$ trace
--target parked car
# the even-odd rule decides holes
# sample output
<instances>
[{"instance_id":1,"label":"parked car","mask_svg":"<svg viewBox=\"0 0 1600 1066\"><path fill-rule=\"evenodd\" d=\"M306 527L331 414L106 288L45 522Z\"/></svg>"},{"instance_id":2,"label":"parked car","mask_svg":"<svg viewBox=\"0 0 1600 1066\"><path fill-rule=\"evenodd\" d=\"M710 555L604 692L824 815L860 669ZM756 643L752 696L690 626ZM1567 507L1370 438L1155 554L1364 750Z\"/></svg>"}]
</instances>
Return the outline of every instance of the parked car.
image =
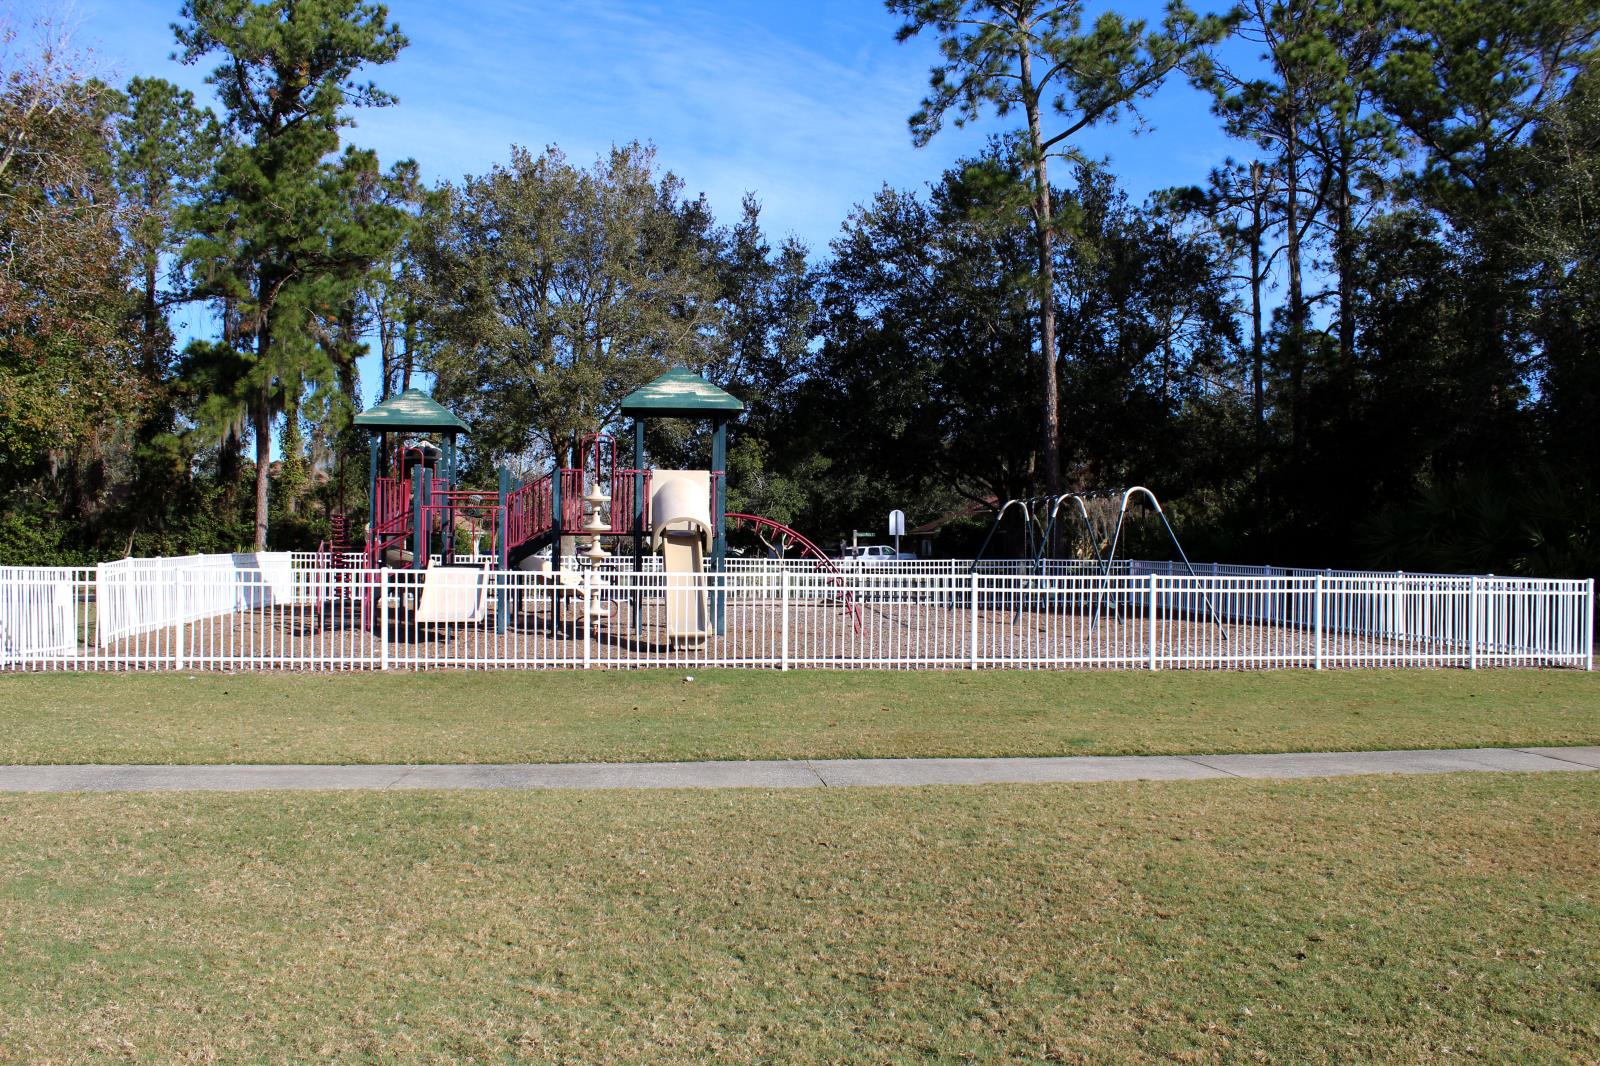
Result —
<instances>
[{"instance_id":1,"label":"parked car","mask_svg":"<svg viewBox=\"0 0 1600 1066\"><path fill-rule=\"evenodd\" d=\"M842 567L854 566L861 567L901 561L914 561L918 558L915 554L895 551L891 546L883 544L874 544L851 547L845 547L839 561Z\"/></svg>"}]
</instances>

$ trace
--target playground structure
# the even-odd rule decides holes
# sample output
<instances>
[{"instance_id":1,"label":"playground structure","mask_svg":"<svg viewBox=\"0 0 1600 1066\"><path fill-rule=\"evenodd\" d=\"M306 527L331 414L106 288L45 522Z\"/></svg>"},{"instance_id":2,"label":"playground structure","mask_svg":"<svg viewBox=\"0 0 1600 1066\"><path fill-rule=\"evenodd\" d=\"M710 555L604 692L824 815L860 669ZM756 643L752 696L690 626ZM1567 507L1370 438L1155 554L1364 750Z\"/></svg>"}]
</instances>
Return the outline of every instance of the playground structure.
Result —
<instances>
[{"instance_id":1,"label":"playground structure","mask_svg":"<svg viewBox=\"0 0 1600 1066\"><path fill-rule=\"evenodd\" d=\"M550 473L518 483L502 468L494 491L463 488L459 482L459 439L469 427L419 390L409 390L356 417L356 425L370 432L370 519L360 551L365 567L421 571L420 590L399 604L417 624L480 621L490 614L503 633L512 607L503 593L489 608L490 571L531 571L545 576L556 605L573 600L594 624L603 624L626 598L636 625L643 609L638 589L624 598L609 577L583 581L579 575L630 547L634 573L643 573L646 552L659 557L665 578L666 636L674 644L695 645L726 634L727 592L724 582L728 521L747 526L780 551L794 546L817 568L843 580L830 559L799 533L767 517L726 514L726 426L744 407L739 400L687 370L671 369L624 399L619 410L632 421L633 465L620 465L616 440L606 433L589 434L573 442L570 464L557 461ZM645 428L649 418L682 418L710 422L710 469L690 470L649 469L645 464ZM325 561L348 560L355 546L335 542L325 545ZM494 567L481 563L483 541L493 543ZM846 594L841 600L859 624L859 609ZM425 434L439 437L439 443L414 438Z\"/></svg>"},{"instance_id":2,"label":"playground structure","mask_svg":"<svg viewBox=\"0 0 1600 1066\"><path fill-rule=\"evenodd\" d=\"M1593 581L1192 563L1155 494L1146 488L1003 501L979 556L969 560L888 560L841 571L813 542L775 519L726 511L726 425L743 408L738 400L686 371L674 370L629 395L620 409L632 422L632 460L604 433L575 440L543 475L520 481L499 470L493 490L462 486L459 444L467 426L421 392L406 391L356 419L371 434L370 523L360 532L336 520L332 540L316 553L271 552L111 562L94 567L0 567L0 670L568 668L629 667L1172 669L1543 666L1593 668ZM645 424L653 416L710 422L710 462L705 469L650 469L645 464ZM1129 558L1130 510L1141 505L1158 517L1176 560ZM1006 522L1022 524L1018 557L988 557ZM732 557L726 535L747 530L766 551ZM1059 550L1069 534L1083 539L1081 550Z\"/></svg>"}]
</instances>

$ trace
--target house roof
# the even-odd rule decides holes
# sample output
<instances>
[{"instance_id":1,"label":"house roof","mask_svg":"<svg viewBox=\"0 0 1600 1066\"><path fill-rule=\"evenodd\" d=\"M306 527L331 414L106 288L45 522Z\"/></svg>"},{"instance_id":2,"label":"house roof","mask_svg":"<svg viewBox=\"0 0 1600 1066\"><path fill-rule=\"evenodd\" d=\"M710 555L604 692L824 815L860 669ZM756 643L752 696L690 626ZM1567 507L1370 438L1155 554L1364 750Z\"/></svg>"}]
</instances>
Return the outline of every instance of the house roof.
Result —
<instances>
[{"instance_id":1,"label":"house roof","mask_svg":"<svg viewBox=\"0 0 1600 1066\"><path fill-rule=\"evenodd\" d=\"M422 390L413 388L395 395L355 417L354 425L375 432L402 431L440 431L456 433L469 432L469 427L457 416L442 406Z\"/></svg>"},{"instance_id":2,"label":"house roof","mask_svg":"<svg viewBox=\"0 0 1600 1066\"><path fill-rule=\"evenodd\" d=\"M688 369L679 367L671 369L628 395L622 402L621 411L626 414L667 417L712 417L718 415L730 415L745 409L741 401Z\"/></svg>"},{"instance_id":3,"label":"house roof","mask_svg":"<svg viewBox=\"0 0 1600 1066\"><path fill-rule=\"evenodd\" d=\"M992 498L983 502L970 502L933 520L909 530L906 536L927 536L935 534L946 525L957 520L993 514L1000 505L998 500Z\"/></svg>"}]
</instances>

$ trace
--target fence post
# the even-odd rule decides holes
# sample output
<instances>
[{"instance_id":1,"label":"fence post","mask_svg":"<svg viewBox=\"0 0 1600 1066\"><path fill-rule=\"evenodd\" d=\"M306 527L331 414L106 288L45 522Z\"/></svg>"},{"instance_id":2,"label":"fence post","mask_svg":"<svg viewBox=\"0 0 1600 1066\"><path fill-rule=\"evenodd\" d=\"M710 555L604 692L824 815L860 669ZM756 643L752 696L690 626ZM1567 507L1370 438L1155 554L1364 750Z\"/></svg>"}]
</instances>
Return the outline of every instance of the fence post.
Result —
<instances>
[{"instance_id":1,"label":"fence post","mask_svg":"<svg viewBox=\"0 0 1600 1066\"><path fill-rule=\"evenodd\" d=\"M174 669L184 670L184 630L185 618L183 590L182 568L174 568L172 572L173 583L174 631Z\"/></svg>"},{"instance_id":2,"label":"fence post","mask_svg":"<svg viewBox=\"0 0 1600 1066\"><path fill-rule=\"evenodd\" d=\"M1315 643L1315 670L1322 670L1324 666L1324 610L1325 580L1324 575L1319 573L1315 580L1314 619Z\"/></svg>"},{"instance_id":3,"label":"fence post","mask_svg":"<svg viewBox=\"0 0 1600 1066\"><path fill-rule=\"evenodd\" d=\"M1593 671L1594 653L1593 655L1595 583L1594 578L1589 578L1586 583L1586 588L1584 618L1584 625L1585 671Z\"/></svg>"},{"instance_id":4,"label":"fence post","mask_svg":"<svg viewBox=\"0 0 1600 1066\"><path fill-rule=\"evenodd\" d=\"M1157 669L1157 634L1156 630L1157 608L1157 586L1158 576L1153 569L1150 575L1148 614L1148 633L1149 639L1148 662L1148 668L1153 671Z\"/></svg>"},{"instance_id":5,"label":"fence post","mask_svg":"<svg viewBox=\"0 0 1600 1066\"><path fill-rule=\"evenodd\" d=\"M582 620L581 630L583 642L583 669L591 668L591 609L594 591L593 582L594 570L583 570L582 584L583 592L580 605Z\"/></svg>"},{"instance_id":6,"label":"fence post","mask_svg":"<svg viewBox=\"0 0 1600 1066\"><path fill-rule=\"evenodd\" d=\"M1393 620L1390 635L1405 640L1407 636L1406 616L1407 612L1406 596L1404 588L1405 572L1397 569L1394 598L1391 608Z\"/></svg>"},{"instance_id":7,"label":"fence post","mask_svg":"<svg viewBox=\"0 0 1600 1066\"><path fill-rule=\"evenodd\" d=\"M1469 576L1467 623L1468 645L1468 661L1469 669L1476 670L1478 666L1479 598L1478 576Z\"/></svg>"},{"instance_id":8,"label":"fence post","mask_svg":"<svg viewBox=\"0 0 1600 1066\"><path fill-rule=\"evenodd\" d=\"M780 670L789 670L789 623L790 595L788 571L784 568L779 570L780 582L781 623L780 662Z\"/></svg>"},{"instance_id":9,"label":"fence post","mask_svg":"<svg viewBox=\"0 0 1600 1066\"><path fill-rule=\"evenodd\" d=\"M978 640L979 626L978 609L979 578L975 569L970 575L970 590L969 669L976 670L978 666Z\"/></svg>"},{"instance_id":10,"label":"fence post","mask_svg":"<svg viewBox=\"0 0 1600 1066\"><path fill-rule=\"evenodd\" d=\"M378 572L379 578L376 603L379 621L380 669L384 671L389 670L389 629L388 622L389 616L387 583L388 585L387 569L380 568Z\"/></svg>"}]
</instances>

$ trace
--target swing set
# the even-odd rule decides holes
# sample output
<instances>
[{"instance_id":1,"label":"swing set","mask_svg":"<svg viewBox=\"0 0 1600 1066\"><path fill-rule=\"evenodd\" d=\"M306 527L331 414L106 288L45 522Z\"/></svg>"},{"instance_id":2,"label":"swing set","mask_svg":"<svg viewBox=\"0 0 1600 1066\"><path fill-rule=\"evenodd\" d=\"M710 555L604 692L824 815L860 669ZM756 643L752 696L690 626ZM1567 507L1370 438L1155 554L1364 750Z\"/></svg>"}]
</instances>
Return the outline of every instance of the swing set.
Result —
<instances>
[{"instance_id":1,"label":"swing set","mask_svg":"<svg viewBox=\"0 0 1600 1066\"><path fill-rule=\"evenodd\" d=\"M1122 489L1009 499L1002 504L969 569L969 574L976 574L1007 514L1015 510L1021 520L1025 552L1030 564L1030 577L1044 577L1046 556L1063 533L1058 526L1063 510L1075 511L1101 577L1110 579L1133 498L1142 496L1161 521L1164 530L1190 578L1199 578L1157 496L1143 485ZM1208 614L1226 643L1229 634L1208 593L1202 595ZM1091 633L1110 597L1109 581L1103 584L1090 621ZM1020 617L1024 601L1033 598L1029 595L1018 599L1013 621ZM1110 529L1109 545L1104 549L1106 529ZM1121 611L1121 597L1114 602L1114 609ZM1115 523L1110 520L1114 508Z\"/></svg>"}]
</instances>

